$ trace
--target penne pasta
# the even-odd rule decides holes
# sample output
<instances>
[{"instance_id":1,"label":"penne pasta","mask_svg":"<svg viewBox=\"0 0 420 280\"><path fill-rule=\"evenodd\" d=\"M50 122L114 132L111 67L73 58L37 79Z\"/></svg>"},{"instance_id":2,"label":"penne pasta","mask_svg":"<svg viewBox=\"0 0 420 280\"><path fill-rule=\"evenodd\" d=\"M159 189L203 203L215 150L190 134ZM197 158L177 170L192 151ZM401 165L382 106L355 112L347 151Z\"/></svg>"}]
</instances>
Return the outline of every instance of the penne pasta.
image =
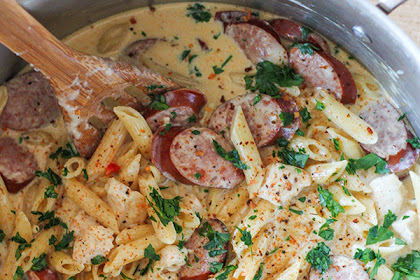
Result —
<instances>
[{"instance_id":1,"label":"penne pasta","mask_svg":"<svg viewBox=\"0 0 420 280\"><path fill-rule=\"evenodd\" d=\"M259 189L260 188L264 178L264 167L257 147L247 123L243 112L241 106L236 106L231 126L231 140L237 151L240 157L241 161L250 168L244 170L246 181L248 186L248 190L250 198L252 198L256 196Z\"/></svg>"},{"instance_id":2,"label":"penne pasta","mask_svg":"<svg viewBox=\"0 0 420 280\"><path fill-rule=\"evenodd\" d=\"M0 229L2 229L6 235L7 239L11 237L13 231L13 227L16 215L12 213L13 207L12 202L9 196L9 194L2 178L0 174Z\"/></svg>"},{"instance_id":3,"label":"penne pasta","mask_svg":"<svg viewBox=\"0 0 420 280\"><path fill-rule=\"evenodd\" d=\"M375 144L378 140L378 136L375 130L368 124L353 113L324 90L319 89L315 92L320 96L318 101L323 103L325 105L325 109L322 110L322 113L343 130L350 135L357 141L364 144ZM313 102L316 103L316 99L313 99Z\"/></svg>"},{"instance_id":4,"label":"penne pasta","mask_svg":"<svg viewBox=\"0 0 420 280\"><path fill-rule=\"evenodd\" d=\"M73 178L71 179L64 179L65 195L88 214L93 217L103 225L111 229L116 233L120 232L119 231L117 219L115 214L109 206L92 191L85 186L77 180Z\"/></svg>"},{"instance_id":5,"label":"penne pasta","mask_svg":"<svg viewBox=\"0 0 420 280\"><path fill-rule=\"evenodd\" d=\"M150 129L142 115L131 107L118 106L114 108L115 115L116 114L124 125L130 135L139 148L140 152L145 158L150 159L151 157L150 151L151 149L151 144L153 135Z\"/></svg>"}]
</instances>

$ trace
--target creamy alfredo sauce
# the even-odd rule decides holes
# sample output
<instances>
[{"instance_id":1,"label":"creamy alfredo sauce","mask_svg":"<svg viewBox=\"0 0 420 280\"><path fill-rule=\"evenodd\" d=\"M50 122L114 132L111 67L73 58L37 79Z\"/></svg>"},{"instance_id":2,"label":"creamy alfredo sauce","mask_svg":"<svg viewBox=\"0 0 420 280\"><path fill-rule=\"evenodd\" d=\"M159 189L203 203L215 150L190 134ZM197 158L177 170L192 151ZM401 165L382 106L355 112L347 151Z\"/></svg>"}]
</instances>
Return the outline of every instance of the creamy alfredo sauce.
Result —
<instances>
[{"instance_id":1,"label":"creamy alfredo sauce","mask_svg":"<svg viewBox=\"0 0 420 280\"><path fill-rule=\"evenodd\" d=\"M168 68L168 72L178 73L191 78L192 87L200 89L207 96L208 100L205 110L210 111L221 103L221 99L227 100L247 92L240 81L246 74L245 70L253 65L232 39L223 34L223 26L212 18L206 23L197 23L190 17L185 16L188 3L180 3L160 6L155 6L155 10L144 8L128 11L102 20L81 29L63 40L67 45L86 53L101 56L117 57L123 48L132 42L147 38L160 38L164 40L156 44L146 52L144 56L150 57L153 61ZM315 230L325 221L318 221L313 214L323 215L316 190L306 190L291 202L290 208L302 210L304 214L300 215L283 208L273 220L272 224L275 234L267 249L263 275L270 276L288 267L288 261L301 252L305 252L303 256L319 241L323 241ZM356 112L370 100L384 93L371 75L356 61L334 44L329 42L331 53L344 63L351 72L356 81L359 96L356 104L349 109ZM352 224L359 224L358 217L349 217L330 226L335 229L335 238L328 244L334 254L345 254L351 257L355 246L363 247L365 241L352 231ZM46 158L56 147L61 146L67 141L67 137L61 118L57 123L39 130L48 132L54 137L46 149L33 147L32 151L38 149L37 156L41 162L40 166L43 170L47 163ZM329 126L329 123L321 113L315 110L310 110L314 120L309 128L301 127L305 134L312 128L313 137L322 140L329 139L316 135L317 126ZM213 16L216 11L231 10L247 10L246 8L229 5L205 3ZM407 253L411 250L407 246L403 249L383 255L390 266L400 256ZM30 197L31 187L26 187L25 191L12 196L17 209L23 208L23 196ZM305 98L313 93L304 90L297 100L300 107L304 106L313 109L313 105L307 103ZM416 207L408 205L413 196L411 188L407 183L407 204L401 207L413 209ZM198 55L191 61L179 59L186 50L190 50L189 55ZM224 72L214 75L213 66L220 67L230 56L231 58L223 68ZM196 194L204 199L207 195L207 190L197 187ZM361 173L369 181L377 175L370 171ZM268 13L259 12L261 18L268 19L279 17ZM16 132L5 130L2 135L22 136ZM355 195L360 200L366 199L369 195L362 192ZM210 50L203 50L197 39L203 40ZM335 160L339 160L340 153L334 154ZM51 159L48 164L55 164ZM223 195L219 189L215 191ZM30 147L24 140L23 144Z\"/></svg>"}]
</instances>

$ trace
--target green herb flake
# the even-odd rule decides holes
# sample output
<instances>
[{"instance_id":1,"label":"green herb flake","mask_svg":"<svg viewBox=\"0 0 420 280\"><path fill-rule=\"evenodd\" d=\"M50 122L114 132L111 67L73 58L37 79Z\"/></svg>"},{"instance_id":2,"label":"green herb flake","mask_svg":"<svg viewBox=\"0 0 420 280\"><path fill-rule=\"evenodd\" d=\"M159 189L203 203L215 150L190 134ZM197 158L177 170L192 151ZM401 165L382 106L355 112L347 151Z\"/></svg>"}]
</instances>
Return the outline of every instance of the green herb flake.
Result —
<instances>
[{"instance_id":1,"label":"green herb flake","mask_svg":"<svg viewBox=\"0 0 420 280\"><path fill-rule=\"evenodd\" d=\"M52 198L57 199L58 197L58 195L56 191L55 192L55 187L57 187L53 185L48 187L47 187L44 193L44 197L45 199L48 198Z\"/></svg>"},{"instance_id":2,"label":"green herb flake","mask_svg":"<svg viewBox=\"0 0 420 280\"><path fill-rule=\"evenodd\" d=\"M260 280L262 276L263 271L263 267L264 263L261 263L259 268L255 275L254 276L252 280Z\"/></svg>"},{"instance_id":3,"label":"green herb flake","mask_svg":"<svg viewBox=\"0 0 420 280\"><path fill-rule=\"evenodd\" d=\"M54 245L57 240L57 238L53 235L52 234L49 240L49 245Z\"/></svg>"},{"instance_id":4,"label":"green herb flake","mask_svg":"<svg viewBox=\"0 0 420 280\"><path fill-rule=\"evenodd\" d=\"M165 127L164 131L160 131L159 134L159 135L163 135L162 136L166 134L172 126L173 125L169 123L165 125Z\"/></svg>"},{"instance_id":5,"label":"green herb flake","mask_svg":"<svg viewBox=\"0 0 420 280\"><path fill-rule=\"evenodd\" d=\"M288 209L289 211L298 215L302 215L304 212L301 210L296 210L289 207Z\"/></svg>"},{"instance_id":6,"label":"green herb flake","mask_svg":"<svg viewBox=\"0 0 420 280\"><path fill-rule=\"evenodd\" d=\"M136 280L127 276L122 272L120 272L120 275L123 279L128 280Z\"/></svg>"},{"instance_id":7,"label":"green herb flake","mask_svg":"<svg viewBox=\"0 0 420 280\"><path fill-rule=\"evenodd\" d=\"M217 40L221 34L220 32L216 34L213 36L214 39Z\"/></svg>"},{"instance_id":8,"label":"green herb flake","mask_svg":"<svg viewBox=\"0 0 420 280\"><path fill-rule=\"evenodd\" d=\"M253 106L254 106L260 102L262 98L262 95L261 94L257 94L254 99Z\"/></svg>"},{"instance_id":9,"label":"green herb flake","mask_svg":"<svg viewBox=\"0 0 420 280\"><path fill-rule=\"evenodd\" d=\"M407 243L403 240L399 238L396 238L395 244L398 245L407 245Z\"/></svg>"},{"instance_id":10,"label":"green herb flake","mask_svg":"<svg viewBox=\"0 0 420 280\"><path fill-rule=\"evenodd\" d=\"M390 230L388 229L396 219L397 218L395 214L393 214L389 209L388 212L385 216L383 226L379 227L379 225L376 225L369 229L369 230L366 241L366 245L369 245L377 243L391 238L394 237L394 233Z\"/></svg>"},{"instance_id":11,"label":"green herb flake","mask_svg":"<svg viewBox=\"0 0 420 280\"><path fill-rule=\"evenodd\" d=\"M213 144L216 151L219 156L226 160L231 162L237 168L244 170L249 169L249 166L242 162L236 149L234 147L232 151L228 152L226 152L223 148L217 141L213 140Z\"/></svg>"},{"instance_id":12,"label":"green herb flake","mask_svg":"<svg viewBox=\"0 0 420 280\"><path fill-rule=\"evenodd\" d=\"M406 116L406 114L404 113L398 118L398 122L399 121L403 120Z\"/></svg>"},{"instance_id":13,"label":"green herb flake","mask_svg":"<svg viewBox=\"0 0 420 280\"><path fill-rule=\"evenodd\" d=\"M312 118L309 111L308 112L307 107L302 108L299 112L300 117L301 116L303 123L308 123L311 118L312 120Z\"/></svg>"},{"instance_id":14,"label":"green herb flake","mask_svg":"<svg viewBox=\"0 0 420 280\"><path fill-rule=\"evenodd\" d=\"M210 265L210 272L215 273L216 273L222 270L223 266L223 263L217 262L211 262Z\"/></svg>"},{"instance_id":15,"label":"green herb flake","mask_svg":"<svg viewBox=\"0 0 420 280\"><path fill-rule=\"evenodd\" d=\"M258 90L261 94L262 93L269 95L273 97L280 97L279 92L279 87L287 87L298 86L304 81L301 75L295 73L293 69L285 65L281 66L272 63L268 61L264 61L259 63L258 63L256 67L257 73L252 76L245 76L246 89L254 92Z\"/></svg>"},{"instance_id":16,"label":"green herb flake","mask_svg":"<svg viewBox=\"0 0 420 280\"><path fill-rule=\"evenodd\" d=\"M302 34L302 40L305 41L307 40L309 34L313 32L312 30L306 27L302 26L299 28L301 28Z\"/></svg>"},{"instance_id":17,"label":"green herb flake","mask_svg":"<svg viewBox=\"0 0 420 280\"><path fill-rule=\"evenodd\" d=\"M202 175L199 173L195 173L194 176L198 181L200 179Z\"/></svg>"},{"instance_id":18,"label":"green herb flake","mask_svg":"<svg viewBox=\"0 0 420 280\"><path fill-rule=\"evenodd\" d=\"M192 17L195 21L196 23L203 22L208 22L211 18L211 13L206 10L205 6L199 3L196 3L192 6L187 8L187 17Z\"/></svg>"},{"instance_id":19,"label":"green herb flake","mask_svg":"<svg viewBox=\"0 0 420 280\"><path fill-rule=\"evenodd\" d=\"M321 206L325 207L329 208L328 209L331 213L333 217L337 217L340 213L344 213L345 211L343 207L336 201L333 199L333 195L329 190L325 189L325 190L320 186L318 184L318 189L320 202Z\"/></svg>"},{"instance_id":20,"label":"green herb flake","mask_svg":"<svg viewBox=\"0 0 420 280\"><path fill-rule=\"evenodd\" d=\"M291 124L294 120L294 114L292 113L285 112L281 112L279 116L283 123L283 126L287 126Z\"/></svg>"},{"instance_id":21,"label":"green herb flake","mask_svg":"<svg viewBox=\"0 0 420 280\"><path fill-rule=\"evenodd\" d=\"M74 237L74 230L63 235L62 239L55 245L54 244L55 250L55 251L59 251L71 248L69 246L72 241L73 241Z\"/></svg>"},{"instance_id":22,"label":"green herb flake","mask_svg":"<svg viewBox=\"0 0 420 280\"><path fill-rule=\"evenodd\" d=\"M32 261L32 263L31 270L36 271L40 271L46 269L48 266L46 258L46 253L42 253L38 258L34 258Z\"/></svg>"},{"instance_id":23,"label":"green herb flake","mask_svg":"<svg viewBox=\"0 0 420 280\"><path fill-rule=\"evenodd\" d=\"M82 169L83 175L83 179L84 177L85 181L88 181L89 179L89 177L86 169Z\"/></svg>"},{"instance_id":24,"label":"green herb flake","mask_svg":"<svg viewBox=\"0 0 420 280\"><path fill-rule=\"evenodd\" d=\"M334 147L336 151L339 151L340 149L340 145L339 141L335 138L333 138Z\"/></svg>"},{"instance_id":25,"label":"green herb flake","mask_svg":"<svg viewBox=\"0 0 420 280\"><path fill-rule=\"evenodd\" d=\"M224 272L217 276L216 279L217 280L226 280L230 273L238 268L238 266L231 265L227 265L224 269Z\"/></svg>"},{"instance_id":26,"label":"green herb flake","mask_svg":"<svg viewBox=\"0 0 420 280\"><path fill-rule=\"evenodd\" d=\"M166 99L164 95L162 94L150 94L148 95L151 99L151 103L147 106L149 107L159 111L162 111L170 108L170 106L166 103Z\"/></svg>"},{"instance_id":27,"label":"green herb flake","mask_svg":"<svg viewBox=\"0 0 420 280\"><path fill-rule=\"evenodd\" d=\"M391 279L394 280L403 280L405 276L406 278L410 280L416 280L420 279L420 273L416 272L420 270L420 251L414 250L413 249L412 254L409 254L404 257L400 257L397 261L397 262L393 264L391 268L393 269L395 273L393 278Z\"/></svg>"},{"instance_id":28,"label":"green herb flake","mask_svg":"<svg viewBox=\"0 0 420 280\"><path fill-rule=\"evenodd\" d=\"M19 265L16 269L15 273L13 277L13 280L18 280L23 279L24 273L24 271L22 267L20 266Z\"/></svg>"},{"instance_id":29,"label":"green herb flake","mask_svg":"<svg viewBox=\"0 0 420 280\"><path fill-rule=\"evenodd\" d=\"M319 50L319 48L309 43L304 43L302 44L298 44L298 47L301 51L303 55L309 54L311 56L315 55L314 54L314 50Z\"/></svg>"},{"instance_id":30,"label":"green herb flake","mask_svg":"<svg viewBox=\"0 0 420 280\"><path fill-rule=\"evenodd\" d=\"M105 260L106 259L105 256L103 256L99 255L91 259L91 264L94 265L98 265L102 264Z\"/></svg>"},{"instance_id":31,"label":"green herb flake","mask_svg":"<svg viewBox=\"0 0 420 280\"><path fill-rule=\"evenodd\" d=\"M191 52L191 50L189 49L185 50L179 55L181 56L179 56L181 61L184 61L188 56Z\"/></svg>"},{"instance_id":32,"label":"green herb flake","mask_svg":"<svg viewBox=\"0 0 420 280\"><path fill-rule=\"evenodd\" d=\"M172 119L175 119L177 117L177 113L175 112L170 112L171 116L172 114Z\"/></svg>"},{"instance_id":33,"label":"green herb flake","mask_svg":"<svg viewBox=\"0 0 420 280\"><path fill-rule=\"evenodd\" d=\"M193 130L192 133L192 134L197 135L201 134L199 133L201 132L197 130Z\"/></svg>"},{"instance_id":34,"label":"green herb flake","mask_svg":"<svg viewBox=\"0 0 420 280\"><path fill-rule=\"evenodd\" d=\"M375 154L371 153L357 160L356 161L356 169L362 169L367 170L374 166L376 166L375 173L379 174L383 174L390 173L390 169L386 168L387 163L386 161Z\"/></svg>"},{"instance_id":35,"label":"green herb flake","mask_svg":"<svg viewBox=\"0 0 420 280\"><path fill-rule=\"evenodd\" d=\"M407 139L406 141L413 146L413 148L417 149L420 148L420 142L418 137L414 137L414 138Z\"/></svg>"},{"instance_id":36,"label":"green herb flake","mask_svg":"<svg viewBox=\"0 0 420 280\"><path fill-rule=\"evenodd\" d=\"M60 176L55 173L51 168L48 168L47 172L37 171L35 173L36 176L39 177L43 177L47 179L49 181L55 186L62 184L62 180Z\"/></svg>"},{"instance_id":37,"label":"green herb flake","mask_svg":"<svg viewBox=\"0 0 420 280\"><path fill-rule=\"evenodd\" d=\"M291 165L297 167L304 168L308 159L309 159L309 155L305 154L301 149L297 152L296 152L290 149L285 148L277 152L277 156L281 158L285 164Z\"/></svg>"},{"instance_id":38,"label":"green herb flake","mask_svg":"<svg viewBox=\"0 0 420 280\"><path fill-rule=\"evenodd\" d=\"M278 138L275 140L275 144L279 147L285 148L289 145L289 141L284 137L280 137L282 138Z\"/></svg>"},{"instance_id":39,"label":"green herb flake","mask_svg":"<svg viewBox=\"0 0 420 280\"><path fill-rule=\"evenodd\" d=\"M317 99L316 101L316 104L315 109L319 111L323 111L325 109L325 105L321 102L320 103Z\"/></svg>"},{"instance_id":40,"label":"green herb flake","mask_svg":"<svg viewBox=\"0 0 420 280\"><path fill-rule=\"evenodd\" d=\"M204 236L208 238L209 240L204 246L203 248L209 251L209 256L212 257L222 254L226 253L228 251L224 249L226 245L226 244L230 239L231 235L228 233L222 233L215 230L214 230L208 222L205 222L198 230L199 235L204 237Z\"/></svg>"},{"instance_id":41,"label":"green herb flake","mask_svg":"<svg viewBox=\"0 0 420 280\"><path fill-rule=\"evenodd\" d=\"M179 215L180 211L180 207L179 204L182 198L178 196L172 199L165 199L158 193L156 189L152 189L150 196L153 201L154 202L150 201L148 197L146 197L149 203L155 211L158 217L164 226L167 226L169 222L173 222L175 217Z\"/></svg>"},{"instance_id":42,"label":"green herb flake","mask_svg":"<svg viewBox=\"0 0 420 280\"><path fill-rule=\"evenodd\" d=\"M188 118L188 122L191 123L196 123L197 121L197 119L194 113L192 116Z\"/></svg>"},{"instance_id":43,"label":"green herb flake","mask_svg":"<svg viewBox=\"0 0 420 280\"><path fill-rule=\"evenodd\" d=\"M311 264L311 267L321 271L321 273L323 273L327 271L332 262L330 258L329 254L331 250L324 242L317 243L317 247L311 249L305 258L306 261Z\"/></svg>"}]
</instances>

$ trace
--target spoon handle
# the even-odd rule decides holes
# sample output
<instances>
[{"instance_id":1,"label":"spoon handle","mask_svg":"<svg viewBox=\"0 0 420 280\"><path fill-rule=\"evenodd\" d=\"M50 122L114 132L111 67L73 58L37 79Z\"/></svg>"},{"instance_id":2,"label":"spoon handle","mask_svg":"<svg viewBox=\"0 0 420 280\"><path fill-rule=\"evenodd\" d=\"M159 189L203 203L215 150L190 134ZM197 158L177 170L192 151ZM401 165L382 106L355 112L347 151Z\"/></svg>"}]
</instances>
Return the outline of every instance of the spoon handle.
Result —
<instances>
[{"instance_id":1,"label":"spoon handle","mask_svg":"<svg viewBox=\"0 0 420 280\"><path fill-rule=\"evenodd\" d=\"M26 61L52 81L52 83L60 81L65 83L70 84L74 78L68 76L70 66L76 64L75 52L69 48L56 38L14 0L0 0L0 42Z\"/></svg>"}]
</instances>

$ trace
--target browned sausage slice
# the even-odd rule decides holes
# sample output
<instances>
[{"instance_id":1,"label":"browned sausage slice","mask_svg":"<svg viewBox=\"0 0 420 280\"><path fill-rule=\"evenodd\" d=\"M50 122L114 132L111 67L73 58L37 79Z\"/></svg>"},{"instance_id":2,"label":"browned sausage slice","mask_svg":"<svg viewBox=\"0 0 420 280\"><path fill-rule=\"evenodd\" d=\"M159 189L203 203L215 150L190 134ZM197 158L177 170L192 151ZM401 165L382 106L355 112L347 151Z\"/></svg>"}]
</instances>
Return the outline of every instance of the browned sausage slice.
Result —
<instances>
[{"instance_id":1,"label":"browned sausage slice","mask_svg":"<svg viewBox=\"0 0 420 280\"><path fill-rule=\"evenodd\" d=\"M192 127L186 129L177 135L173 140L170 149L170 157L174 165L181 175L195 184L206 187L223 188L230 189L241 183L245 179L242 170L238 169L230 162L224 159L218 155L214 147L213 140L217 141L228 153L234 148L226 139L207 128Z\"/></svg>"},{"instance_id":2,"label":"browned sausage slice","mask_svg":"<svg viewBox=\"0 0 420 280\"><path fill-rule=\"evenodd\" d=\"M46 269L39 271L32 271L32 270L27 273L28 279L29 280L59 280L59 279L56 273L51 270L50 268L46 268Z\"/></svg>"},{"instance_id":3,"label":"browned sausage slice","mask_svg":"<svg viewBox=\"0 0 420 280\"><path fill-rule=\"evenodd\" d=\"M148 124L152 131L156 131L165 122L165 118L169 119L170 124L188 127L196 124L189 120L193 115L197 118L202 108L207 102L205 95L198 90L194 89L176 89L178 90L169 91L163 94L166 103L170 108L163 110L157 110L154 106L153 108L149 106L143 114Z\"/></svg>"},{"instance_id":4,"label":"browned sausage slice","mask_svg":"<svg viewBox=\"0 0 420 280\"><path fill-rule=\"evenodd\" d=\"M309 43L327 52L329 50L327 42L317 33L311 32L303 37L304 35L302 26L293 21L286 19L275 19L268 22L280 36L293 42L304 43Z\"/></svg>"},{"instance_id":5,"label":"browned sausage slice","mask_svg":"<svg viewBox=\"0 0 420 280\"><path fill-rule=\"evenodd\" d=\"M374 153L380 157L386 159L397 154L401 151L407 148L408 133L404 122L398 120L400 116L399 112L395 108L392 104L388 102L385 98L383 98L368 103L359 113L360 117L374 128L378 135L378 139L377 143L369 145L361 144L362 148L368 152Z\"/></svg>"},{"instance_id":6,"label":"browned sausage slice","mask_svg":"<svg viewBox=\"0 0 420 280\"><path fill-rule=\"evenodd\" d=\"M395 155L389 157L387 167L388 168L393 172L401 172L407 170L413 166L416 162L419 157L420 151L420 149L415 149L409 144L408 144L406 149L402 150L398 153Z\"/></svg>"},{"instance_id":7,"label":"browned sausage slice","mask_svg":"<svg viewBox=\"0 0 420 280\"><path fill-rule=\"evenodd\" d=\"M322 88L334 95L337 100L344 104L354 104L357 97L357 88L353 78L349 70L338 60L324 51L314 51L313 56L308 53L304 54L302 52L298 47L294 47L289 52L290 62L295 71L300 74L309 85Z\"/></svg>"},{"instance_id":8,"label":"browned sausage slice","mask_svg":"<svg viewBox=\"0 0 420 280\"><path fill-rule=\"evenodd\" d=\"M209 251L203 247L210 241L207 235L208 230L216 231L220 233L227 234L227 229L225 225L220 221L216 219L212 219L203 223L203 224L200 228L195 230L195 231L189 240L185 243L185 247L190 250L192 250L188 257L188 262L192 266L185 265L180 269L179 274L181 280L206 280L213 273L210 271L211 263L215 262L220 263L224 263L227 257L227 253L223 253L219 255L212 257L209 256ZM227 250L228 246L228 242L226 242L221 250ZM198 258L197 262L194 256Z\"/></svg>"},{"instance_id":9,"label":"browned sausage slice","mask_svg":"<svg viewBox=\"0 0 420 280\"><path fill-rule=\"evenodd\" d=\"M134 42L130 44L126 47L123 50L120 56L121 59L125 61L130 62L134 64L140 64L139 59L143 54L145 52L157 43L160 39L156 38L151 38L147 39L142 39Z\"/></svg>"},{"instance_id":10,"label":"browned sausage slice","mask_svg":"<svg viewBox=\"0 0 420 280\"><path fill-rule=\"evenodd\" d=\"M175 167L169 155L170 151L170 147L173 140L177 135L185 129L185 127L177 126L172 126L169 130L165 132L165 127L161 127L153 136L151 151L152 149L152 161L154 164L165 177L170 179L174 181L178 181L184 184L192 185L192 183L183 177Z\"/></svg>"},{"instance_id":11,"label":"browned sausage slice","mask_svg":"<svg viewBox=\"0 0 420 280\"><path fill-rule=\"evenodd\" d=\"M336 280L368 280L370 279L368 274L363 267L358 261L346 256L340 255L335 256L331 256L332 263L329 269L325 273L321 274L321 272L315 269L311 269L309 276L309 280L333 279Z\"/></svg>"},{"instance_id":12,"label":"browned sausage slice","mask_svg":"<svg viewBox=\"0 0 420 280\"><path fill-rule=\"evenodd\" d=\"M41 73L35 72L32 72L20 75L13 78L5 84L7 89L8 99L3 111L0 116L0 124L11 129L21 131L39 128L47 125L53 122L58 117L60 112L51 86Z\"/></svg>"},{"instance_id":13,"label":"browned sausage slice","mask_svg":"<svg viewBox=\"0 0 420 280\"><path fill-rule=\"evenodd\" d=\"M218 133L222 133L226 138L230 139L230 134L229 127L231 124L235 107L240 105L244 112L245 117L258 147L266 146L274 143L275 139L280 137L284 137L290 140L293 136L301 124L300 117L295 118L291 124L285 126L279 116L283 112L291 114L298 112L298 108L294 100L288 96L274 99L267 95L262 94L261 99L257 104L253 105L257 94L253 93L249 93L244 95L236 97L220 105L212 114L208 124L209 127Z\"/></svg>"},{"instance_id":14,"label":"browned sausage slice","mask_svg":"<svg viewBox=\"0 0 420 280\"><path fill-rule=\"evenodd\" d=\"M267 22L256 18L252 18L245 23L229 24L225 29L225 34L232 38L239 46L243 51L246 56L252 63L256 64L263 61L269 61L273 63L282 65L288 63L288 57L286 49L281 45L279 36Z\"/></svg>"},{"instance_id":15,"label":"browned sausage slice","mask_svg":"<svg viewBox=\"0 0 420 280\"><path fill-rule=\"evenodd\" d=\"M9 137L0 138L0 172L5 182L7 188L9 192L13 193L17 192L31 182L35 176L35 171L39 170L38 163L33 154L21 146L13 139Z\"/></svg>"}]
</instances>

